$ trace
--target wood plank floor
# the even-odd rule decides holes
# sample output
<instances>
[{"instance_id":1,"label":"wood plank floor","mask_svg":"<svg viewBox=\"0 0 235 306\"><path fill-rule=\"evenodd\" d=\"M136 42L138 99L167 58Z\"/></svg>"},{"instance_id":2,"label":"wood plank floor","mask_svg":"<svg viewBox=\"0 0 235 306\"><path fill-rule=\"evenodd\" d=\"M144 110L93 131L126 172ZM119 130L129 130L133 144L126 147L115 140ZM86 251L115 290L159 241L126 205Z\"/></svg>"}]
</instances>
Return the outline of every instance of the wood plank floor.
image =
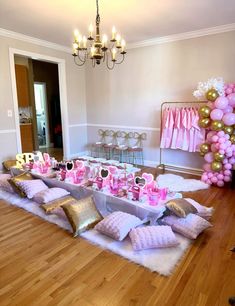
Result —
<instances>
[{"instance_id":1,"label":"wood plank floor","mask_svg":"<svg viewBox=\"0 0 235 306\"><path fill-rule=\"evenodd\" d=\"M0 305L41 305L116 306L138 305L143 306L161 305L198 306L223 306L228 305L228 298L235 295L235 254L229 250L235 245L235 190L212 187L208 190L184 194L208 206L214 206L216 210L212 219L213 227L202 234L193 244L171 277L163 277L114 254L103 250L80 238L73 238L64 230L22 210L0 201Z\"/></svg>"}]
</instances>

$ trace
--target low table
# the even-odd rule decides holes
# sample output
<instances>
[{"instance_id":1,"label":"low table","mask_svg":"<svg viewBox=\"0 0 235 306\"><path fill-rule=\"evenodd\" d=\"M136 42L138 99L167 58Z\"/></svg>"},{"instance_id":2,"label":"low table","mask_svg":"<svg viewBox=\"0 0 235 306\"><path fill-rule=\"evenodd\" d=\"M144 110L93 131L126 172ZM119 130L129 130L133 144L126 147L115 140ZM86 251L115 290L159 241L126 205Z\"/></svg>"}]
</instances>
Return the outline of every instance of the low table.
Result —
<instances>
[{"instance_id":1,"label":"low table","mask_svg":"<svg viewBox=\"0 0 235 306\"><path fill-rule=\"evenodd\" d=\"M35 178L39 178L43 180L49 187L57 187L65 189L70 192L73 197L80 199L92 195L94 196L95 202L97 207L103 216L104 216L114 211L118 211L119 210L135 215L141 219L149 220L151 224L154 224L158 218L160 218L165 210L165 203L170 200L176 198L182 198L182 194L178 193L173 193L167 196L166 200L160 201L156 206L152 206L147 203L142 203L138 201L133 201L123 197L116 197L111 194L105 193L101 191L92 190L92 188L80 185L57 180L57 179L49 177L45 175L33 173L32 174ZM14 174L19 174L19 170L21 172L23 171L18 169L17 170L13 170Z\"/></svg>"}]
</instances>

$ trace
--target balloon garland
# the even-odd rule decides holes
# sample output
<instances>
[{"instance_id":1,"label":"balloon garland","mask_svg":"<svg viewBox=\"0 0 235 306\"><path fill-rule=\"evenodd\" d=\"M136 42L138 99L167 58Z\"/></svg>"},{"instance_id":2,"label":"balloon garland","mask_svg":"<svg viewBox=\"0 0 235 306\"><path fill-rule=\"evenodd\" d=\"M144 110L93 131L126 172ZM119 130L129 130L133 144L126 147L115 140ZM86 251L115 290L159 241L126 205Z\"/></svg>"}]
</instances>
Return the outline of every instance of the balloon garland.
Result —
<instances>
[{"instance_id":1,"label":"balloon garland","mask_svg":"<svg viewBox=\"0 0 235 306\"><path fill-rule=\"evenodd\" d=\"M215 79L210 79L204 83L200 82L196 91L193 93L196 98L201 99L207 99L207 104L199 109L199 126L203 128L207 129L206 143L201 144L200 149L200 155L203 156L206 162L203 167L204 171L200 179L208 184L214 184L219 187L223 187L225 183L231 181L232 171L231 171L235 162L235 83L224 84L222 77Z\"/></svg>"}]
</instances>

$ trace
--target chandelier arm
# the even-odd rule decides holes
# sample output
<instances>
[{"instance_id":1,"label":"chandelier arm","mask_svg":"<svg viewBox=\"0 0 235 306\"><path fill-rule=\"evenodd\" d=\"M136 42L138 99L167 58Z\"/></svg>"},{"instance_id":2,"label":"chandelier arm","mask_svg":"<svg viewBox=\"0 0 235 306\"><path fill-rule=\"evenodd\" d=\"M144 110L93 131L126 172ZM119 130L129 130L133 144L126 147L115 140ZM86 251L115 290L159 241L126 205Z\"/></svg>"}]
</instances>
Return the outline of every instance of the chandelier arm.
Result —
<instances>
[{"instance_id":1,"label":"chandelier arm","mask_svg":"<svg viewBox=\"0 0 235 306\"><path fill-rule=\"evenodd\" d=\"M112 60L112 66L109 66L109 57L107 52L106 63L106 67L110 70L112 70L114 68L115 64L114 60L113 62ZM110 54L111 54L111 50L109 49Z\"/></svg>"},{"instance_id":2,"label":"chandelier arm","mask_svg":"<svg viewBox=\"0 0 235 306\"><path fill-rule=\"evenodd\" d=\"M120 64L123 63L124 59L125 59L125 55L123 53L122 55L123 57L121 61L120 62L116 62L116 64Z\"/></svg>"},{"instance_id":3,"label":"chandelier arm","mask_svg":"<svg viewBox=\"0 0 235 306\"><path fill-rule=\"evenodd\" d=\"M81 58L79 52L79 50L77 55L79 59L82 63L85 63L86 61L86 53L87 53L86 51L84 59Z\"/></svg>"},{"instance_id":4,"label":"chandelier arm","mask_svg":"<svg viewBox=\"0 0 235 306\"><path fill-rule=\"evenodd\" d=\"M85 61L80 63L76 60L77 56L74 56L74 61L77 66L83 66L85 63Z\"/></svg>"}]
</instances>

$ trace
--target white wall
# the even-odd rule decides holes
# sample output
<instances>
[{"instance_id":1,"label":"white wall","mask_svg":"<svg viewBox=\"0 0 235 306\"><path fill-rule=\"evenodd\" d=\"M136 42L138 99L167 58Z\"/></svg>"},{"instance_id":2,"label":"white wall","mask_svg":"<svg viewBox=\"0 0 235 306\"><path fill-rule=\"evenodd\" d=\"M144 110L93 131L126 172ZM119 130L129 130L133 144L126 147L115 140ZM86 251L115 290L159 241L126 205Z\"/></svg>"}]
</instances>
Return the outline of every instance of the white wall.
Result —
<instances>
[{"instance_id":1,"label":"white wall","mask_svg":"<svg viewBox=\"0 0 235 306\"><path fill-rule=\"evenodd\" d=\"M59 58L65 60L68 108L69 135L70 143L69 153L72 155L85 150L85 146L87 142L87 137L86 128L84 131L84 123L86 123L86 104L85 81L85 69L78 67L74 64L72 56L68 53L40 46L12 38L0 37L0 94L0 157L0 162L9 158L13 158L17 152L16 136L15 129L16 129L13 112L13 117L7 117L7 110L13 110L13 97L12 92L10 71L9 54L9 48L14 48L26 51Z\"/></svg>"},{"instance_id":2,"label":"white wall","mask_svg":"<svg viewBox=\"0 0 235 306\"><path fill-rule=\"evenodd\" d=\"M86 74L87 116L88 126L88 141L93 142L97 137L97 129L117 124L119 129L128 130L127 126L134 130L139 127L148 133L148 139L145 143L145 160L157 163L159 159L159 149L160 106L163 101L192 101L196 99L191 95L199 81L205 81L211 77L222 76L226 82L235 81L235 60L235 31L225 33L162 44L154 46L133 49L129 50L124 63L118 66L112 71L108 71L105 67L93 68L87 65ZM202 160L197 153L190 153L174 150L164 151L165 163L180 165L193 168L201 168Z\"/></svg>"}]
</instances>

